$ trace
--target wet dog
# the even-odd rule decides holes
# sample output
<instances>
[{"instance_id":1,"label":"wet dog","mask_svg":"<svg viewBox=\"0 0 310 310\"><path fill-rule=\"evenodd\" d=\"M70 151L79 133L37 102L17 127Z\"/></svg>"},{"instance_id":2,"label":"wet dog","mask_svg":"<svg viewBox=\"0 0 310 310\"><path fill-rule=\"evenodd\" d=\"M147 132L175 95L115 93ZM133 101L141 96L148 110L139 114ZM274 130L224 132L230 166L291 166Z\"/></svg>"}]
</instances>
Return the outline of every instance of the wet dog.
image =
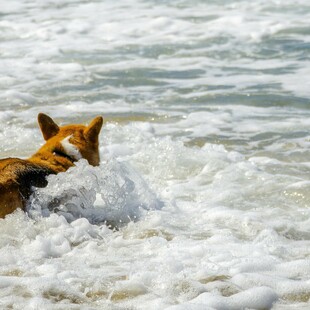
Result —
<instances>
[{"instance_id":1,"label":"wet dog","mask_svg":"<svg viewBox=\"0 0 310 310\"><path fill-rule=\"evenodd\" d=\"M44 187L47 185L46 176L50 174L56 174L60 172L64 172L68 169L73 166L75 162L82 158L86 159L90 165L96 166L100 163L98 138L103 122L102 116L95 117L88 126L80 125L73 125L59 126L47 115L40 113L38 116L38 122L44 138L46 142L37 152L28 159L8 158L0 160L0 219L20 208L24 210L27 202L32 192L32 187Z\"/></svg>"}]
</instances>

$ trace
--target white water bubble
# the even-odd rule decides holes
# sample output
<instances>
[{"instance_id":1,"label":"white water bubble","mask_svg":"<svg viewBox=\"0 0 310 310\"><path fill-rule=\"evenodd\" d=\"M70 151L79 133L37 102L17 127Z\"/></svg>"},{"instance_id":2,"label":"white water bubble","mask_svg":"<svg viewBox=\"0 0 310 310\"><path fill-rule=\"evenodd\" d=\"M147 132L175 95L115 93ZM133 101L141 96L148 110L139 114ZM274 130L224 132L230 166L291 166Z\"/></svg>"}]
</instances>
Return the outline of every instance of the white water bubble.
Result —
<instances>
[{"instance_id":1,"label":"white water bubble","mask_svg":"<svg viewBox=\"0 0 310 310\"><path fill-rule=\"evenodd\" d=\"M114 226L121 225L130 221L135 221L139 219L145 211L158 209L162 207L162 203L139 174L127 163L121 163L114 160L107 162L103 162L100 167L93 167L88 165L87 161L83 159L76 163L75 167L71 168L65 173L60 173L57 175L50 175L48 178L48 185L46 188L36 189L30 200L28 211L32 216L48 216L54 212L64 216L70 222L82 217L86 218L92 223L102 223L106 222Z\"/></svg>"}]
</instances>

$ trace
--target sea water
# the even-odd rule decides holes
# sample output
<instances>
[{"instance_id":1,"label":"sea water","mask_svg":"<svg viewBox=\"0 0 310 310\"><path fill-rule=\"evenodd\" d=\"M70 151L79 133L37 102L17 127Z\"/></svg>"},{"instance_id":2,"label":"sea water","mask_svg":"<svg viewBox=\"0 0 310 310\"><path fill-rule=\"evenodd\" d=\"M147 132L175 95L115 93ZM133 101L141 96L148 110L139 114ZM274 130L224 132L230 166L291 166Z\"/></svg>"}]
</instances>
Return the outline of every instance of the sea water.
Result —
<instances>
[{"instance_id":1,"label":"sea water","mask_svg":"<svg viewBox=\"0 0 310 310\"><path fill-rule=\"evenodd\" d=\"M43 189L36 189L27 206L27 213L18 211L0 220L0 309L167 309L172 310L229 309L309 309L310 305L310 119L310 2L306 0L287 1L283 0L190 0L163 1L157 0L92 1L73 0L41 1L14 0L0 2L0 156L27 158L44 143L35 118L39 112L47 113L60 124L89 123L96 115L102 115L105 121L100 137L101 165L93 168L82 160L67 172L48 177L49 185Z\"/></svg>"}]
</instances>

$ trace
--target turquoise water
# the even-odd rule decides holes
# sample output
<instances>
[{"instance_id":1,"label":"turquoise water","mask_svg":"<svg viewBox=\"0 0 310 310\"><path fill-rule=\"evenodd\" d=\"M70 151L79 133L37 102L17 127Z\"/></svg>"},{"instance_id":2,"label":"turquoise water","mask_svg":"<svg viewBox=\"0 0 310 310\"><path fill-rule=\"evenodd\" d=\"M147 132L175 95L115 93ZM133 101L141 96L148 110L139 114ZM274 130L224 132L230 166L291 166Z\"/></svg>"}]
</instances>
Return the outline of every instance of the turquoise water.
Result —
<instances>
[{"instance_id":1,"label":"turquoise water","mask_svg":"<svg viewBox=\"0 0 310 310\"><path fill-rule=\"evenodd\" d=\"M37 214L30 219L19 213L0 221L2 240L0 246L0 303L1 307L59 309L239 309L305 309L309 309L310 239L309 223L310 63L310 4L306 0L204 1L88 1L23 1L0 2L0 156L29 157L43 142L35 120L39 111L50 115L60 124L88 122L97 115L102 115L105 121L100 140L101 168L93 170L84 163L67 174L50 179L49 187L39 191L29 207ZM52 213L45 208L49 201L66 195L70 191L75 198L60 205L61 212ZM113 232L101 223L106 219L119 229Z\"/></svg>"}]
</instances>

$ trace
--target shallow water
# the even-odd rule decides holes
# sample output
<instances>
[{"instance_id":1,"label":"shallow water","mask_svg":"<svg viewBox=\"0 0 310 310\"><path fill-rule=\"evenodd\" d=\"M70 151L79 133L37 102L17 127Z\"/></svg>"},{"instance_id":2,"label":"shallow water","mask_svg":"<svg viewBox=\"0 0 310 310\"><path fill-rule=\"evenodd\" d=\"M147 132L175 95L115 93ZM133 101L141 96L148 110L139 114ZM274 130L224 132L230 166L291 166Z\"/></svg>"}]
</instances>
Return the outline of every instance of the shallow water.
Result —
<instances>
[{"instance_id":1,"label":"shallow water","mask_svg":"<svg viewBox=\"0 0 310 310\"><path fill-rule=\"evenodd\" d=\"M305 0L288 1L280 0L235 1L231 0L163 2L158 0L96 1L21 1L0 2L0 156L29 157L43 142L36 121L37 112L46 112L61 124L89 122L95 115L103 115L105 122L100 139L101 166L94 168L82 161L67 173L49 177L49 187L36 190L28 207L28 214L17 212L0 221L0 304L2 309L168 309L172 310L223 309L308 309L310 305L310 198L309 191L310 63L310 3Z\"/></svg>"}]
</instances>

